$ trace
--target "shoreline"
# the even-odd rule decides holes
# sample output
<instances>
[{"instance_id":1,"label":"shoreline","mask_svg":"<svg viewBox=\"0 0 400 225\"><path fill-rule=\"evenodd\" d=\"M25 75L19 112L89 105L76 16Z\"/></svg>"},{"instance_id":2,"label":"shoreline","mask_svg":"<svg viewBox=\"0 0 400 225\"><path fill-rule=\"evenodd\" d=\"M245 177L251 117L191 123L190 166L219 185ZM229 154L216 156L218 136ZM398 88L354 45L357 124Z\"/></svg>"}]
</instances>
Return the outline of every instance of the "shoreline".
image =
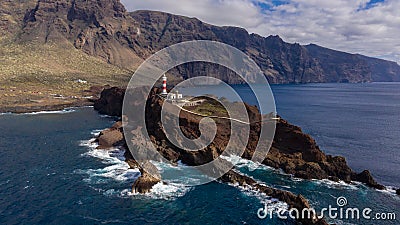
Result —
<instances>
[{"instance_id":1,"label":"shoreline","mask_svg":"<svg viewBox=\"0 0 400 225\"><path fill-rule=\"evenodd\" d=\"M67 110L71 108L89 107L93 107L94 103L93 104L94 99L81 99L71 102L64 103L58 104L43 104L27 105L5 106L0 106L0 115L5 114L17 114L36 113L45 112L58 111Z\"/></svg>"}]
</instances>

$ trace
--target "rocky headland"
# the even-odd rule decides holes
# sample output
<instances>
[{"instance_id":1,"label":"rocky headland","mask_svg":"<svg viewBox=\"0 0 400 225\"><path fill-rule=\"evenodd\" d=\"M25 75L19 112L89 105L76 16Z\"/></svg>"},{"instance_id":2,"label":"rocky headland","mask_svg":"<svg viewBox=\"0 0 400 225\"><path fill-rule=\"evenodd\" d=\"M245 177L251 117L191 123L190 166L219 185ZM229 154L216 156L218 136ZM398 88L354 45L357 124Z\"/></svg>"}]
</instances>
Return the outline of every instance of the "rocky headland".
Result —
<instances>
[{"instance_id":1,"label":"rocky headland","mask_svg":"<svg viewBox=\"0 0 400 225\"><path fill-rule=\"evenodd\" d=\"M163 180L161 176L154 177L146 172L155 167L150 162L146 162L146 171L134 160L127 146L127 142L131 141L136 147L144 151L147 144L153 144L159 153L173 164L179 161L190 166L202 165L215 159L222 153L229 140L230 134L230 126L228 120L214 119L217 129L215 137L210 145L196 152L180 149L171 143L163 131L161 120L161 110L164 100L157 95L161 90L153 88L145 103L146 109L146 127L152 143L144 143L144 138L140 135L142 127L131 129L132 136L125 139L121 121L117 122L114 126L102 132L97 139L101 148L107 148L113 146L119 146L126 149L125 155L127 163L132 167L139 168L143 175L135 181L132 188L133 192L145 193L151 191L152 186ZM313 138L309 135L302 132L301 128L291 124L280 117L276 122L276 130L271 149L265 157L263 164L283 171L296 177L306 179L328 179L334 181L343 181L349 183L353 181L361 182L370 187L378 189L386 189L383 185L378 184L373 178L368 170L358 173L352 170L348 165L344 157L328 155L321 151ZM309 208L309 203L303 196L269 187L233 169L219 178L220 182L235 184L253 189L288 203L289 207L298 209ZM114 87L103 91L100 98L95 103L95 109L104 114L122 117L122 106L125 90ZM246 159L252 159L259 137L263 117L255 106L245 105L249 117L251 129L249 140L242 157ZM179 126L185 136L192 139L200 137L198 124L202 117L182 110L179 115ZM324 220L308 220L300 222L304 224L327 224ZM143 93L143 100L148 96Z\"/></svg>"}]
</instances>

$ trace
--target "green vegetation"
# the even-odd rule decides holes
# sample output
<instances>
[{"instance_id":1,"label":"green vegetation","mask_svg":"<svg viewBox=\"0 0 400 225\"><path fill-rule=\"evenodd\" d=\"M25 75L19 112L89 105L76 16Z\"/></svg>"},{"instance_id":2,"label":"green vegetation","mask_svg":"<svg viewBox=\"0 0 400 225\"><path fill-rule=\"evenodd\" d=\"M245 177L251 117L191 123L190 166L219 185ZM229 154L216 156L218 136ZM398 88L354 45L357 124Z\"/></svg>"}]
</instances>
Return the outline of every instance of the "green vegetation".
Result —
<instances>
[{"instance_id":1,"label":"green vegetation","mask_svg":"<svg viewBox=\"0 0 400 225\"><path fill-rule=\"evenodd\" d=\"M186 107L184 108L196 113L206 116L212 116L227 117L228 115L227 110L218 102L212 99L206 99L206 101L199 105L198 106Z\"/></svg>"},{"instance_id":2,"label":"green vegetation","mask_svg":"<svg viewBox=\"0 0 400 225\"><path fill-rule=\"evenodd\" d=\"M48 105L56 103L63 103L73 101L74 96L84 96L83 91L95 85L104 85L123 86L127 84L132 72L107 63L98 58L90 56L67 43L63 47L59 44L14 43L8 39L3 38L0 42L0 107L35 105ZM65 96L68 100L63 101L59 100L55 101L53 95L60 95ZM79 79L88 82L77 82Z\"/></svg>"}]
</instances>

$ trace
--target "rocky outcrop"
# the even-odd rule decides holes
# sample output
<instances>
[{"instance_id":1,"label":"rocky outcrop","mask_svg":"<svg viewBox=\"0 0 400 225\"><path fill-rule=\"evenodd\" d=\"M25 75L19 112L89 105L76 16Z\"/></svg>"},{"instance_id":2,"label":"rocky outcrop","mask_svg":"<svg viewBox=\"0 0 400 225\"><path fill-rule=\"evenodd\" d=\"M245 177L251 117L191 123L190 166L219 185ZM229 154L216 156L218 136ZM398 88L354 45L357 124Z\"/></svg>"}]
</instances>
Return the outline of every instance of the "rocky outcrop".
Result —
<instances>
[{"instance_id":1,"label":"rocky outcrop","mask_svg":"<svg viewBox=\"0 0 400 225\"><path fill-rule=\"evenodd\" d=\"M33 0L2 0L0 3L0 34L2 37L13 34L17 33L21 29L23 21L24 16L27 10L35 7L37 1Z\"/></svg>"},{"instance_id":2,"label":"rocky outcrop","mask_svg":"<svg viewBox=\"0 0 400 225\"><path fill-rule=\"evenodd\" d=\"M94 109L98 111L99 113L104 114L111 116L118 116L120 117L122 113L122 107L124 96L125 91L124 90L119 88L114 87L112 88L106 89L101 93L101 97L97 100L94 103Z\"/></svg>"},{"instance_id":3,"label":"rocky outcrop","mask_svg":"<svg viewBox=\"0 0 400 225\"><path fill-rule=\"evenodd\" d=\"M152 174L157 174L158 172L157 168L152 164L149 162L147 162L142 166L139 168L141 175L134 183L132 187L132 192L135 193L146 193L150 192L154 185L155 185L160 182L161 182L161 178L158 174L158 176L154 176L148 173L148 171L152 171Z\"/></svg>"},{"instance_id":4,"label":"rocky outcrop","mask_svg":"<svg viewBox=\"0 0 400 225\"><path fill-rule=\"evenodd\" d=\"M366 170L358 174L349 167L344 157L327 155L321 151L319 147L311 136L303 132L300 127L291 124L281 118L277 121L275 134L271 149L266 156L262 164L278 169L282 169L285 173L290 174L303 179L329 179L335 181L341 180L346 182L357 181L364 183L370 187L378 189L384 189L385 187L379 184L374 180L369 171ZM150 94L146 104L146 125L148 134L157 150L161 154L170 161L175 163L179 160L188 165L201 165L211 161L218 157L223 151L229 142L230 132L230 124L228 120L214 119L217 126L217 131L212 143L203 149L196 151L188 151L178 148L170 142L163 131L161 120L160 122L163 100L155 95L161 90L154 88ZM251 159L253 155L259 139L261 115L256 107L245 104L251 124L249 141L243 154L242 158ZM96 102L101 102L101 109L110 108L113 110L107 110L99 111L100 113L111 112L122 112L121 104L113 102L113 99L120 100L124 94L124 90L117 88L111 88L103 91L100 99ZM198 126L201 117L182 111L179 118L179 125L184 135L190 138L198 138L200 134ZM136 148L146 151L148 143L144 141L142 143L141 127L132 130L132 140L135 144ZM139 105L132 105L132 109L142 110ZM142 93L143 97L138 99L145 99L146 94ZM141 94L140 90L134 94ZM134 123L129 125L135 127Z\"/></svg>"},{"instance_id":5,"label":"rocky outcrop","mask_svg":"<svg viewBox=\"0 0 400 225\"><path fill-rule=\"evenodd\" d=\"M231 169L230 171L223 175L219 180L226 183L236 184L245 187L249 187L259 192L264 193L268 196L270 196L279 200L287 203L290 209L294 208L301 212L305 208L310 208L309 202L301 195L296 195L290 192L277 189L269 187L263 184L261 184L249 177L239 173ZM305 225L322 225L329 224L323 219L317 219L317 215L312 214L309 218L297 218L298 221Z\"/></svg>"},{"instance_id":6,"label":"rocky outcrop","mask_svg":"<svg viewBox=\"0 0 400 225\"><path fill-rule=\"evenodd\" d=\"M116 146L120 146L124 144L124 140L122 126L122 122L117 122L111 128L103 130L99 135L97 139L99 146L98 148L105 149Z\"/></svg>"},{"instance_id":7,"label":"rocky outcrop","mask_svg":"<svg viewBox=\"0 0 400 225\"><path fill-rule=\"evenodd\" d=\"M263 163L263 164L282 170L287 173L303 179L329 179L335 181L342 180L346 182L357 181L364 183L370 187L378 189L384 189L385 187L379 184L374 180L369 171L366 170L359 174L355 173L347 164L345 157L327 155L321 151L319 147L311 136L302 132L300 127L290 124L286 120L280 119L277 124L275 137L272 147Z\"/></svg>"},{"instance_id":8,"label":"rocky outcrop","mask_svg":"<svg viewBox=\"0 0 400 225\"><path fill-rule=\"evenodd\" d=\"M382 185L377 183L372 176L368 170L364 170L364 171L358 174L354 175L353 174L353 179L361 182L364 183L369 186L377 189L382 190L386 188Z\"/></svg>"},{"instance_id":9,"label":"rocky outcrop","mask_svg":"<svg viewBox=\"0 0 400 225\"><path fill-rule=\"evenodd\" d=\"M276 168L300 178L309 179L330 179L334 181L342 180L346 182L359 181L373 188L384 189L385 187L377 183L367 170L357 174L348 166L344 157L327 155L321 151L313 138L303 132L300 128L289 123L285 120L279 119L276 126L276 132L271 149L262 164ZM180 159L184 164L195 166L202 165L215 159L223 152L229 140L230 124L227 120L214 119L217 129L214 139L208 146L198 151L190 151L178 148L170 142L163 130L161 120L161 109L164 103L163 99L156 94L162 91L157 88L153 88L146 102L141 103L136 101L128 102L133 110L141 110L146 106L146 127L152 143L147 142L141 134L143 128L137 125L134 119L125 121L132 130L128 133L133 135L128 137L122 142L117 139L110 138L107 144L112 145L118 144L126 148L129 141L133 142L139 154L148 152L149 145L154 145L159 153L174 164ZM302 195L297 196L289 192L276 189L266 186L243 174L232 170L222 175L219 180L226 183L237 184L244 187L249 187L285 202L292 208L300 210L310 207L307 200ZM133 192L148 193L156 183L162 182L155 166L148 162L140 165L135 161L130 152L125 151L126 160L132 168L140 168L142 176L134 183L132 188ZM255 106L245 105L251 124L250 138L242 157L250 159L254 153L259 137L261 118L263 118ZM202 117L181 110L179 117L179 126L186 137L191 139L200 137L199 122ZM104 90L98 102L102 102L102 109L106 108L111 99L120 99L124 94L124 90L116 88ZM297 219L304 224L326 224L325 220L309 219L302 219ZM109 112L121 112L123 108L118 108L119 104L115 104ZM111 130L122 132L121 123L117 123ZM147 95L140 89L135 89L135 95L142 94L144 100ZM156 174L155 178L150 174ZM104 109L103 113L109 111ZM219 106L214 105L217 109Z\"/></svg>"}]
</instances>

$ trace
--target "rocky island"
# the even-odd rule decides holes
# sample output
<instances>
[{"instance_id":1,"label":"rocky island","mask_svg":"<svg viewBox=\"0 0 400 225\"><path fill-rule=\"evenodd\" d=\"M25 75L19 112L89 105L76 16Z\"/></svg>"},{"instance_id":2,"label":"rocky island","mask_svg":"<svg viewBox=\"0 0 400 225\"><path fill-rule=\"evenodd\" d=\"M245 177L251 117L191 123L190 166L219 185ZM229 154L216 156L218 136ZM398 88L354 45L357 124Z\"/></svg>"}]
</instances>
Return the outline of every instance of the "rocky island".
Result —
<instances>
[{"instance_id":1,"label":"rocky island","mask_svg":"<svg viewBox=\"0 0 400 225\"><path fill-rule=\"evenodd\" d=\"M277 119L275 136L270 150L262 163L267 166L282 170L286 173L302 179L328 179L334 181L343 181L349 183L353 181L361 182L370 187L378 189L386 189L383 185L378 184L373 178L368 170L357 173L348 166L345 157L327 155L321 151L315 141L310 135L306 134L298 127L279 117ZM147 131L158 152L172 163L180 161L186 165L195 166L205 164L220 156L229 140L230 129L228 120L213 118L217 126L216 136L210 145L196 152L183 150L178 148L170 142L163 131L161 120L161 109L164 103L164 99L160 98L158 94L162 91L154 87L146 101L146 121ZM161 176L154 177L146 172L133 158L127 147L127 142L140 143L144 142L139 133L140 127L132 131L133 135L130 139L125 139L121 120L112 127L101 132L97 140L101 148L119 146L126 149L125 154L126 160L130 166L135 168L139 167L142 175L135 182L132 188L133 192L145 193L151 191L152 186L163 180ZM290 192L269 187L239 172L234 168L218 179L222 182L239 185L245 187L250 188L287 203L289 207L301 210L310 206L307 200L301 195L296 195ZM125 93L124 89L114 87L103 91L100 98L95 103L95 108L99 113L122 117L122 106ZM250 137L242 157L246 159L251 159L258 141L259 141L260 123L264 122L257 107L245 104L246 109L249 116L251 127ZM199 138L199 123L201 116L197 114L193 114L186 111L181 111L179 117L179 124L182 131L188 138ZM304 224L328 224L323 220L298 220ZM221 108L216 104L214 108L208 107L208 110L217 110ZM156 168L149 161L145 168ZM214 104L211 100L206 104ZM143 100L148 95L143 94ZM144 147L137 144L138 148Z\"/></svg>"}]
</instances>

